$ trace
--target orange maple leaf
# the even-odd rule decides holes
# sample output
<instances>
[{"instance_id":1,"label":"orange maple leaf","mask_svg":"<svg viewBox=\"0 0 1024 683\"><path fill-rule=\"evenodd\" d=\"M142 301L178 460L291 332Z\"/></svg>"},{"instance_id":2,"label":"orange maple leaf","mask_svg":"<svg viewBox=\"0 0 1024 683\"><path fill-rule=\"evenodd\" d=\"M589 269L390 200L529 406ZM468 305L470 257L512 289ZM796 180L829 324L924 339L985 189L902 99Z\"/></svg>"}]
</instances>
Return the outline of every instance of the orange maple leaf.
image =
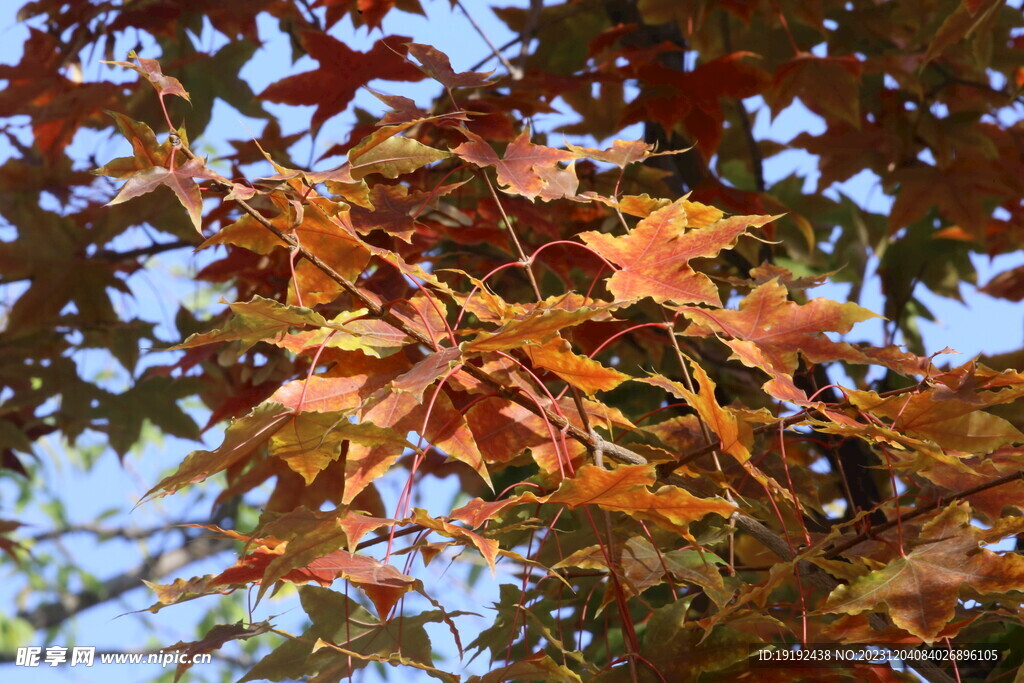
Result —
<instances>
[{"instance_id":1,"label":"orange maple leaf","mask_svg":"<svg viewBox=\"0 0 1024 683\"><path fill-rule=\"evenodd\" d=\"M700 308L690 308L683 311L684 315L695 323L687 329L687 333L701 336L724 334L731 338L724 341L746 365L763 369L771 375L791 375L798 365L798 352L813 363L835 360L846 360L852 362L869 362L864 355L848 343L831 341L824 332L847 333L855 323L878 316L854 303L840 303L822 298L813 299L803 306L788 300L786 288L775 278L756 288L740 302L739 310L708 311Z\"/></svg>"},{"instance_id":2,"label":"orange maple leaf","mask_svg":"<svg viewBox=\"0 0 1024 683\"><path fill-rule=\"evenodd\" d=\"M761 227L776 218L769 216L737 216L721 220L698 229L688 229L688 200L682 199L652 213L626 235L617 237L591 231L579 235L584 242L602 256L620 267L608 281L608 288L618 301L634 301L649 296L658 302L721 304L717 288L706 275L694 271L689 264L691 259L716 256L722 249L730 248L750 226Z\"/></svg>"},{"instance_id":3,"label":"orange maple leaf","mask_svg":"<svg viewBox=\"0 0 1024 683\"><path fill-rule=\"evenodd\" d=\"M576 157L572 153L541 145L536 145L530 142L530 131L527 127L506 149L502 157L498 156L491 146L482 138L469 130L462 131L470 139L452 151L462 158L480 167L494 166L497 171L497 180L507 192L532 198L541 194L546 185L539 169L551 166L558 162L571 160Z\"/></svg>"}]
</instances>

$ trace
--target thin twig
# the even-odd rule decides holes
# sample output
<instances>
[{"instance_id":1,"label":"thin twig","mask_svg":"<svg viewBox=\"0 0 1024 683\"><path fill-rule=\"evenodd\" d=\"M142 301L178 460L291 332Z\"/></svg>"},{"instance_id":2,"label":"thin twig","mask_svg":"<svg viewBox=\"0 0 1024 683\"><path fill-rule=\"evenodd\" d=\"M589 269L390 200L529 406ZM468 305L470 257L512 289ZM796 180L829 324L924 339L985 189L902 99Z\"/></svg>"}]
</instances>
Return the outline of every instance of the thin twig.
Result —
<instances>
[{"instance_id":1,"label":"thin twig","mask_svg":"<svg viewBox=\"0 0 1024 683\"><path fill-rule=\"evenodd\" d=\"M460 0L454 0L454 4L458 6L474 29L486 43L493 53L507 70L513 80L519 80L522 76L522 72L508 61L501 52L493 43L482 29L473 18L463 5Z\"/></svg>"},{"instance_id":2,"label":"thin twig","mask_svg":"<svg viewBox=\"0 0 1024 683\"><path fill-rule=\"evenodd\" d=\"M527 60L529 56L529 47L536 33L537 28L539 24L540 14L543 9L544 0L530 0L530 6L527 15L526 21L520 35L522 39L519 58L519 66L521 73L525 73Z\"/></svg>"},{"instance_id":3,"label":"thin twig","mask_svg":"<svg viewBox=\"0 0 1024 683\"><path fill-rule=\"evenodd\" d=\"M877 534L896 526L900 521L906 522L936 509L941 505L957 500L965 498L983 491L998 487L1017 480L1024 480L1024 470L1020 470L976 486L953 493L935 500L930 503L916 506L914 511L883 523L874 526L869 530L861 533L849 540L835 546L825 553L826 558L831 559L852 548Z\"/></svg>"},{"instance_id":4,"label":"thin twig","mask_svg":"<svg viewBox=\"0 0 1024 683\"><path fill-rule=\"evenodd\" d=\"M518 256L526 271L533 290L538 302L543 300L539 287L532 269L532 261L527 257L520 241L510 220L503 207L490 179L485 173L482 174L494 201L502 217L514 248Z\"/></svg>"},{"instance_id":5,"label":"thin twig","mask_svg":"<svg viewBox=\"0 0 1024 683\"><path fill-rule=\"evenodd\" d=\"M122 261L133 260L137 258L148 257L160 254L169 251L185 248L196 248L196 243L181 240L172 242L152 244L148 246L122 252L114 250L99 250L91 257L110 261Z\"/></svg>"},{"instance_id":6,"label":"thin twig","mask_svg":"<svg viewBox=\"0 0 1024 683\"><path fill-rule=\"evenodd\" d=\"M469 68L469 71L476 71L483 67L486 63L495 57L495 53L492 53ZM497 49L499 54L500 53L518 43L522 38L522 36L516 36Z\"/></svg>"}]
</instances>

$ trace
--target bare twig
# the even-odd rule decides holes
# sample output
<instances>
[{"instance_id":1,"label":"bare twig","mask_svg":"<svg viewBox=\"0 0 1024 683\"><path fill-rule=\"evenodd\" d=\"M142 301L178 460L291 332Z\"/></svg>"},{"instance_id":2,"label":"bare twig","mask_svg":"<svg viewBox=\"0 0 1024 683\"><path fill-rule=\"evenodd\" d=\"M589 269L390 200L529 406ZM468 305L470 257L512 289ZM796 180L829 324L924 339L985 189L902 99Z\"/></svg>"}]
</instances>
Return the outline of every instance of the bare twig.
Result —
<instances>
[{"instance_id":1,"label":"bare twig","mask_svg":"<svg viewBox=\"0 0 1024 683\"><path fill-rule=\"evenodd\" d=\"M519 62L519 67L521 72L525 72L526 68L526 62L529 56L529 48L538 28L540 16L544 4L544 0L530 0L530 5L525 24L520 34L522 41L520 49Z\"/></svg>"},{"instance_id":2,"label":"bare twig","mask_svg":"<svg viewBox=\"0 0 1024 683\"><path fill-rule=\"evenodd\" d=\"M131 250L126 251L106 250L100 250L95 253L93 258L102 259L110 261L124 261L157 255L169 251L186 248L195 248L196 244L191 242L179 240L179 241L164 243L157 243Z\"/></svg>"},{"instance_id":3,"label":"bare twig","mask_svg":"<svg viewBox=\"0 0 1024 683\"><path fill-rule=\"evenodd\" d=\"M1019 480L1024 480L1024 470L1020 470L976 486L947 495L926 504L918 504L913 511L899 517L877 525L873 525L871 529L835 546L825 553L825 558L833 558L878 534L895 526L900 522L906 522L936 509L953 501L963 499L975 494Z\"/></svg>"},{"instance_id":4,"label":"bare twig","mask_svg":"<svg viewBox=\"0 0 1024 683\"><path fill-rule=\"evenodd\" d=\"M512 65L490 39L466 9L460 0L454 0L454 4L458 6L474 29L486 43L492 52L507 70L510 76L514 80L519 80L522 76L522 71L516 67Z\"/></svg>"}]
</instances>

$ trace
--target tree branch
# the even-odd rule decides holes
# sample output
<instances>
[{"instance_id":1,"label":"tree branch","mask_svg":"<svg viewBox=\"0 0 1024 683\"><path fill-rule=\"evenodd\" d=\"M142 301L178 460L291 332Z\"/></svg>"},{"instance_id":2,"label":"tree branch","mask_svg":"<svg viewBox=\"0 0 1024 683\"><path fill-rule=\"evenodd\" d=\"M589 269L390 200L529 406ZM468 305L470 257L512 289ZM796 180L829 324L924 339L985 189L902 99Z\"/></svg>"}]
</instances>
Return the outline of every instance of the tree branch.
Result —
<instances>
[{"instance_id":1,"label":"tree branch","mask_svg":"<svg viewBox=\"0 0 1024 683\"><path fill-rule=\"evenodd\" d=\"M47 630L58 626L71 617L89 608L113 599L129 591L142 586L142 580L157 578L171 574L188 565L227 550L233 546L233 540L203 537L193 540L181 547L151 557L133 569L105 580L100 588L62 596L57 601L43 604L33 609L18 611L17 616L27 621L35 630Z\"/></svg>"},{"instance_id":2,"label":"tree branch","mask_svg":"<svg viewBox=\"0 0 1024 683\"><path fill-rule=\"evenodd\" d=\"M754 136L749 115L742 100L736 98L735 105L750 156L755 182L756 190L761 193L766 191L763 159L760 149ZM724 46L727 53L734 53L728 22L730 16L725 12L721 12L720 16Z\"/></svg>"},{"instance_id":3,"label":"tree branch","mask_svg":"<svg viewBox=\"0 0 1024 683\"><path fill-rule=\"evenodd\" d=\"M114 250L99 250L93 256L93 258L102 259L110 261L121 261L132 260L138 258L151 256L178 249L187 248L195 248L196 244L186 241L180 240L167 243L155 243L148 246L122 252Z\"/></svg>"}]
</instances>

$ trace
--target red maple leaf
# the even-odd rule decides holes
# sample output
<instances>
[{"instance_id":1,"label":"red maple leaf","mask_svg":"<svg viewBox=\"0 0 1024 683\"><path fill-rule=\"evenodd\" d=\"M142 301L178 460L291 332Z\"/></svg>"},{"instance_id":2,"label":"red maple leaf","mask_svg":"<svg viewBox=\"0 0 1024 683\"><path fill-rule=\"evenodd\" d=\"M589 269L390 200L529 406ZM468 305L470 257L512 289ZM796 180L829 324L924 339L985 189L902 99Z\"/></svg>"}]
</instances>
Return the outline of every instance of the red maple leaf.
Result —
<instances>
[{"instance_id":1,"label":"red maple leaf","mask_svg":"<svg viewBox=\"0 0 1024 683\"><path fill-rule=\"evenodd\" d=\"M174 168L152 166L138 171L127 177L127 181L118 194L108 205L114 205L151 192L162 185L169 187L173 191L187 211L197 231L201 233L202 205L202 197L198 186L194 180L195 177L210 179L219 177L207 169L202 159L192 159Z\"/></svg>"},{"instance_id":2,"label":"red maple leaf","mask_svg":"<svg viewBox=\"0 0 1024 683\"><path fill-rule=\"evenodd\" d=\"M331 36L313 31L306 31L300 34L300 42L310 56L321 64L318 69L287 77L270 85L260 94L261 98L274 102L295 105L317 105L310 124L314 135L326 120L343 111L351 101L359 88L365 86L371 78L395 81L418 81L424 77L423 73L404 58L406 37L392 36L377 41L367 53L355 51Z\"/></svg>"},{"instance_id":3,"label":"red maple leaf","mask_svg":"<svg viewBox=\"0 0 1024 683\"><path fill-rule=\"evenodd\" d=\"M350 15L355 27L364 24L370 29L380 28L384 17L397 5L400 10L425 16L421 6L419 0L405 0L401 3L397 0L318 0L313 7L327 7L326 18L327 29L331 27L346 15Z\"/></svg>"},{"instance_id":4,"label":"red maple leaf","mask_svg":"<svg viewBox=\"0 0 1024 683\"><path fill-rule=\"evenodd\" d=\"M655 63L626 67L629 76L639 78L646 86L646 90L627 107L622 124L626 125L652 119L660 123L668 130L681 123L707 159L717 150L722 134L724 117L721 98L741 99L760 94L770 77L762 68L740 61L753 54L746 52L736 52L710 61L689 72L680 71Z\"/></svg>"},{"instance_id":5,"label":"red maple leaf","mask_svg":"<svg viewBox=\"0 0 1024 683\"><path fill-rule=\"evenodd\" d=\"M489 79L492 72L470 72L456 73L451 66L449 56L431 46L413 43L407 45L410 55L420 62L420 68L425 74L442 84L447 89L479 87L493 83Z\"/></svg>"}]
</instances>

